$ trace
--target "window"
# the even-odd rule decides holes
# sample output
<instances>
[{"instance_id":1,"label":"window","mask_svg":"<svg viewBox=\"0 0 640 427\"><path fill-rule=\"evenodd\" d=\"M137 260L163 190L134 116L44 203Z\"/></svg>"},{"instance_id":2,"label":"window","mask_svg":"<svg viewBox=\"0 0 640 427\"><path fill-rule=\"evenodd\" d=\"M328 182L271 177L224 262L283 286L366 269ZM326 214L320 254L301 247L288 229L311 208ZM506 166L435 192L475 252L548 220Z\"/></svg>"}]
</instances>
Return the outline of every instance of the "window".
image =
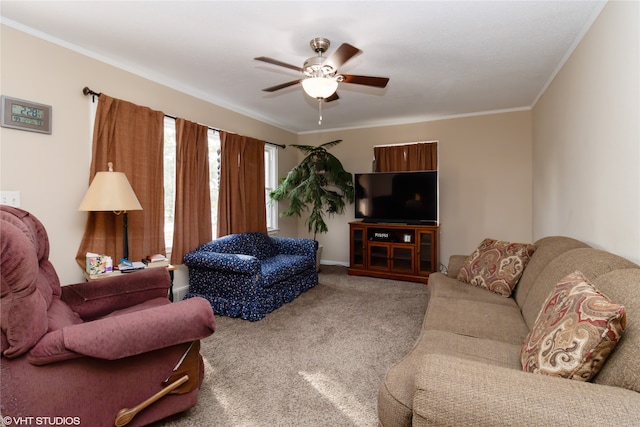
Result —
<instances>
[{"instance_id":1,"label":"window","mask_svg":"<svg viewBox=\"0 0 640 427\"><path fill-rule=\"evenodd\" d=\"M278 203L269 197L270 192L274 190L277 186L277 171L278 167L277 158L277 147L269 144L265 144L264 156L265 164L265 189L266 213L267 231L269 232L278 230Z\"/></svg>"},{"instance_id":2,"label":"window","mask_svg":"<svg viewBox=\"0 0 640 427\"><path fill-rule=\"evenodd\" d=\"M175 196L176 144L175 119L165 116L164 127L164 166L165 210L164 214L165 220L165 242L168 254L170 253L173 241ZM219 183L219 177L220 141L218 132L209 128L208 142L211 201L212 229L212 236L216 238ZM267 206L267 228L269 232L277 229L277 220L278 216L277 203L270 200L269 194L277 185L277 148L267 144L265 148L265 187Z\"/></svg>"},{"instance_id":3,"label":"window","mask_svg":"<svg viewBox=\"0 0 640 427\"><path fill-rule=\"evenodd\" d=\"M163 147L164 156L164 230L166 250L167 250L167 257L171 251L173 241L174 219L175 195L175 180L176 158L176 143L175 120L165 116L164 123L164 149Z\"/></svg>"}]
</instances>

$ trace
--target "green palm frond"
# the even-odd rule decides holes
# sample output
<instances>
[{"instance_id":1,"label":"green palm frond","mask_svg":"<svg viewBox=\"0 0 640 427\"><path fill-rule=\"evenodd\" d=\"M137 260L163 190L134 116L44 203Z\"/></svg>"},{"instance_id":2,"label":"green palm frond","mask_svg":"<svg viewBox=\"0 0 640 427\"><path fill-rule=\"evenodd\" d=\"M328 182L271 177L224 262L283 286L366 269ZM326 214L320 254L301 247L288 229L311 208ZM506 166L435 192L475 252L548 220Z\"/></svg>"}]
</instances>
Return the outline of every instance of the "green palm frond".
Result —
<instances>
[{"instance_id":1,"label":"green palm frond","mask_svg":"<svg viewBox=\"0 0 640 427\"><path fill-rule=\"evenodd\" d=\"M324 214L343 214L346 204L354 202L354 190L352 174L346 171L340 161L333 155L326 150L338 144L343 140L335 140L318 146L300 145L291 145L307 156L289 172L276 189L269 194L272 199L278 201L289 200L289 208L280 214L283 216L301 216L303 211L311 210L306 222L309 232L313 232L315 240L317 233L327 233L328 229L324 219Z\"/></svg>"},{"instance_id":2,"label":"green palm frond","mask_svg":"<svg viewBox=\"0 0 640 427\"><path fill-rule=\"evenodd\" d=\"M319 147L326 149L330 148L338 144L343 141L340 139L321 144Z\"/></svg>"}]
</instances>

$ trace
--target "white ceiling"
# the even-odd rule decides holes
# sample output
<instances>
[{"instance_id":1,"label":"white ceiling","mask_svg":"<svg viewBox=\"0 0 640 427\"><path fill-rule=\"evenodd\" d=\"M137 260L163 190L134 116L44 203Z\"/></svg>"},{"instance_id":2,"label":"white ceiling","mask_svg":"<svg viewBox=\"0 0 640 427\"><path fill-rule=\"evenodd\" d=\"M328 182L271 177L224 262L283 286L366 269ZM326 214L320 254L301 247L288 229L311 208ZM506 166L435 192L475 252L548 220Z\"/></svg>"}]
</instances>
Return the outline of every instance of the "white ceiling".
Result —
<instances>
[{"instance_id":1,"label":"white ceiling","mask_svg":"<svg viewBox=\"0 0 640 427\"><path fill-rule=\"evenodd\" d=\"M605 1L332 1L317 2L283 1L2 1L0 7L2 22L171 87L240 113L297 133L334 129L406 123L487 112L531 108L603 8ZM305 59L315 55L308 42L315 37L325 37L331 41L330 54L342 43L352 44L364 51L339 68L342 73L387 77L391 80L385 89L342 83L338 90L340 100L323 104L323 124L318 126L318 102L304 95L300 84L272 93L262 92L264 88L300 78L296 71L253 60L260 55L301 67ZM78 81L79 89L87 83ZM209 125L217 126L213 117Z\"/></svg>"}]
</instances>

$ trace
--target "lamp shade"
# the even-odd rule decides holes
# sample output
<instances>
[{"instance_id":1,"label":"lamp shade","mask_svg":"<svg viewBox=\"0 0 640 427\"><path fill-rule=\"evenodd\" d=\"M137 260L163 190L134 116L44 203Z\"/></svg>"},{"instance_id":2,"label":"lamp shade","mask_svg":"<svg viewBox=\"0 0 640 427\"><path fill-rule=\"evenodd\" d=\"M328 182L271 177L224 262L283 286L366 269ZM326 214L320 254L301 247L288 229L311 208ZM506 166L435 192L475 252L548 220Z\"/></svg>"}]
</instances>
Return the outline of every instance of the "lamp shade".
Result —
<instances>
[{"instance_id":1,"label":"lamp shade","mask_svg":"<svg viewBox=\"0 0 640 427\"><path fill-rule=\"evenodd\" d=\"M314 98L319 99L329 98L337 89L338 85L338 81L334 78L322 77L311 77L301 81L304 90L308 95Z\"/></svg>"},{"instance_id":2,"label":"lamp shade","mask_svg":"<svg viewBox=\"0 0 640 427\"><path fill-rule=\"evenodd\" d=\"M126 176L123 172L112 172L112 163L109 163L109 172L98 172L91 183L79 207L78 211L110 211L119 212L135 210L143 210Z\"/></svg>"}]
</instances>

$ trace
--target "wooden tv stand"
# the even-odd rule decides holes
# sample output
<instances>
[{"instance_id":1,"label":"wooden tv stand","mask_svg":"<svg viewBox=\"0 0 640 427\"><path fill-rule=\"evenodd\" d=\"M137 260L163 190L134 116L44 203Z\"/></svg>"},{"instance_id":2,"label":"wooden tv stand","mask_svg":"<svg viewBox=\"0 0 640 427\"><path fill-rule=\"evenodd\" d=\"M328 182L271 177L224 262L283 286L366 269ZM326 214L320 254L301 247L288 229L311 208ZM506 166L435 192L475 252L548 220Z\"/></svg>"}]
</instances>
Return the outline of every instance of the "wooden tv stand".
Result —
<instances>
[{"instance_id":1,"label":"wooden tv stand","mask_svg":"<svg viewBox=\"0 0 640 427\"><path fill-rule=\"evenodd\" d=\"M438 241L439 225L422 225L387 223L370 223L357 221L349 223L350 229L350 266L348 270L348 275L360 275L427 283L429 274L438 271L439 264L438 249Z\"/></svg>"}]
</instances>

